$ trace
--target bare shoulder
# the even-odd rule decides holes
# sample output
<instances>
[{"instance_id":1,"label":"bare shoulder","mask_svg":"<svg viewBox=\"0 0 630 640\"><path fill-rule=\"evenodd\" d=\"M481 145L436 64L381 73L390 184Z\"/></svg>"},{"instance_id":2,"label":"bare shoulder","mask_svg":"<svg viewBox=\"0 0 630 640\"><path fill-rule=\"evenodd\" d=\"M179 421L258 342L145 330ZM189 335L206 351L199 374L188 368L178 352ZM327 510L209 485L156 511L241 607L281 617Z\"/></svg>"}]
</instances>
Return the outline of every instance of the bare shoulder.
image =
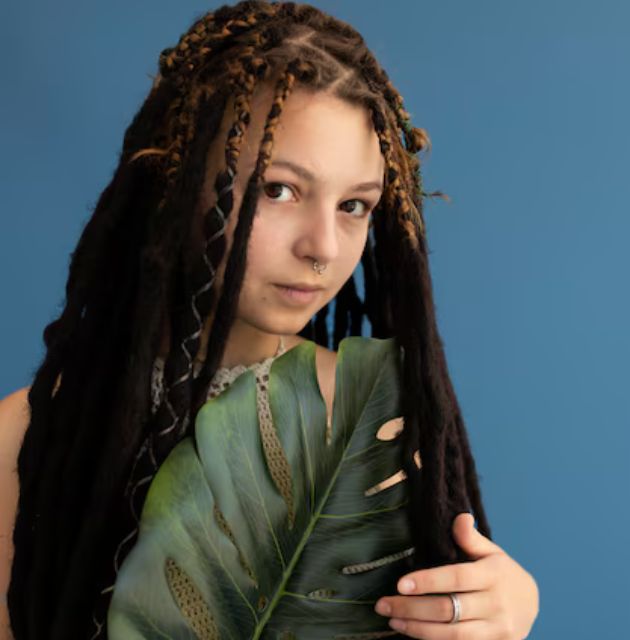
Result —
<instances>
[{"instance_id":1,"label":"bare shoulder","mask_svg":"<svg viewBox=\"0 0 630 640\"><path fill-rule=\"evenodd\" d=\"M12 636L8 629L9 621L5 597L7 592L13 555L12 533L15 520L19 490L17 470L17 460L24 436L30 420L30 409L28 401L29 386L14 392L0 400L0 640L9 640Z\"/></svg>"},{"instance_id":2,"label":"bare shoulder","mask_svg":"<svg viewBox=\"0 0 630 640\"><path fill-rule=\"evenodd\" d=\"M30 387L24 387L12 393L4 398L0 399L0 469L3 473L16 465L18 452L21 446L24 435L30 420L30 409L28 401L28 395Z\"/></svg>"},{"instance_id":3,"label":"bare shoulder","mask_svg":"<svg viewBox=\"0 0 630 640\"><path fill-rule=\"evenodd\" d=\"M0 418L7 418L12 417L20 419L28 424L30 417L30 411L28 401L28 395L30 388L28 386L17 390L5 397L0 399Z\"/></svg>"}]
</instances>

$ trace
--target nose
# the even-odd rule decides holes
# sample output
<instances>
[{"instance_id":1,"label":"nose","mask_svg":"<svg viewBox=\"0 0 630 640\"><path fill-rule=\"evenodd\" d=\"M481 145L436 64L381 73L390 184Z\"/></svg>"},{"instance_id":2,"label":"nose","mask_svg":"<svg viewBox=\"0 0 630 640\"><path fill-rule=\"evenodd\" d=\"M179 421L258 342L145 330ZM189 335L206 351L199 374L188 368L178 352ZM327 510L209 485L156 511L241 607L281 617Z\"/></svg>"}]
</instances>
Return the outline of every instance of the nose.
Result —
<instances>
[{"instance_id":1,"label":"nose","mask_svg":"<svg viewBox=\"0 0 630 640\"><path fill-rule=\"evenodd\" d=\"M307 208L304 212L296 239L294 249L297 256L310 261L316 260L321 264L325 265L331 262L337 257L339 250L338 224L334 205L318 204Z\"/></svg>"}]
</instances>

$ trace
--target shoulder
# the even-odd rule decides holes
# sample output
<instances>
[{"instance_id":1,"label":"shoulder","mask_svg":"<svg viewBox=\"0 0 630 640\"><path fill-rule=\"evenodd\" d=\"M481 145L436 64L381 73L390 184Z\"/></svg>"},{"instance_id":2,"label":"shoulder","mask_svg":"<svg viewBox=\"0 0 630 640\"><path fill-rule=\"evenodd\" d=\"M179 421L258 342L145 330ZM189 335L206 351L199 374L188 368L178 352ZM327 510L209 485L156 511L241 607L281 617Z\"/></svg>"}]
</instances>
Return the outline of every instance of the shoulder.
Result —
<instances>
[{"instance_id":1,"label":"shoulder","mask_svg":"<svg viewBox=\"0 0 630 640\"><path fill-rule=\"evenodd\" d=\"M0 417L15 417L30 418L30 413L28 401L28 394L30 390L30 387L25 387L15 391L4 398L0 398Z\"/></svg>"},{"instance_id":2,"label":"shoulder","mask_svg":"<svg viewBox=\"0 0 630 640\"><path fill-rule=\"evenodd\" d=\"M24 435L30 421L30 409L28 399L29 387L25 387L12 393L4 398L0 399L0 470L4 473L12 467L16 466L18 452L21 446Z\"/></svg>"},{"instance_id":3,"label":"shoulder","mask_svg":"<svg viewBox=\"0 0 630 640\"><path fill-rule=\"evenodd\" d=\"M24 436L30 420L30 409L28 401L29 386L14 392L0 400L0 597L0 638L10 637L1 635L8 627L8 617L4 597L8 588L13 552L12 536L17 506L19 491L17 468L17 460Z\"/></svg>"}]
</instances>

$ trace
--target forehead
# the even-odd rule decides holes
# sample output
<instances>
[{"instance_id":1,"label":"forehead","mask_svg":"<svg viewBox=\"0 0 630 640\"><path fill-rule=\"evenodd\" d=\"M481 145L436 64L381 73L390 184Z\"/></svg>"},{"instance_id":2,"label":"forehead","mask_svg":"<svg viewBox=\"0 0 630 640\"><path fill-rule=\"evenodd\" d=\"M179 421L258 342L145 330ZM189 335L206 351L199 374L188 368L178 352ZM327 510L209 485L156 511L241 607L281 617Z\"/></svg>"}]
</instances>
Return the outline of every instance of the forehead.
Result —
<instances>
[{"instance_id":1,"label":"forehead","mask_svg":"<svg viewBox=\"0 0 630 640\"><path fill-rule=\"evenodd\" d=\"M366 106L355 104L322 91L314 91L297 86L282 104L282 111L274 126L271 165L275 158L289 159L307 167L321 180L327 182L359 182L363 180L382 180L385 164L380 149L378 138L373 126L370 113ZM273 89L269 86L261 86L254 95L251 102L251 120L242 142L239 164L244 170L253 169L264 132L265 121L273 100ZM234 116L229 117L228 129Z\"/></svg>"}]
</instances>

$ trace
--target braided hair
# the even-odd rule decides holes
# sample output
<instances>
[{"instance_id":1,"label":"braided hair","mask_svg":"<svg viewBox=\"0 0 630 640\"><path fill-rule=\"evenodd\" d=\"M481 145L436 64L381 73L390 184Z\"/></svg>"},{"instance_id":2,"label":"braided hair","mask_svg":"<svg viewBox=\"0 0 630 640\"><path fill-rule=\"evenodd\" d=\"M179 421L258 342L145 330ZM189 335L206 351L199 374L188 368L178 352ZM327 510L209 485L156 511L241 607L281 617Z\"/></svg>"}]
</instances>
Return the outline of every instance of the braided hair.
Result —
<instances>
[{"instance_id":1,"label":"braided hair","mask_svg":"<svg viewBox=\"0 0 630 640\"><path fill-rule=\"evenodd\" d=\"M329 93L369 110L385 162L385 186L361 260L366 292L361 300L353 277L299 334L334 350L345 336L359 334L366 317L374 337L396 337L404 355L401 384L405 424L403 465L411 493L409 515L415 546L415 567L422 568L466 560L449 533L455 514L471 510L483 535L490 536L474 463L437 328L422 211L423 198L444 194L423 192L417 153L431 145L426 131L412 126L401 97L356 30L308 4L247 0L223 6L196 20L175 46L161 52L157 76L147 98L125 133L118 165L72 253L63 312L43 330L46 351L28 394L31 418L18 459L20 491L13 541L15 551L7 600L15 640L106 638L106 613L118 568L136 539L139 515L151 479L174 445L189 432L223 354L244 276L247 244L265 170L270 160L275 130L288 96L297 85ZM242 198L230 252L226 252L225 225L234 212L232 191L241 141L250 121L251 96L264 83L274 90L255 167ZM225 145L225 158L214 183L216 202L208 211L199 211L209 145L217 139L224 114L234 114ZM171 343L164 367L164 393L155 411L151 411L151 374L166 326ZM201 353L202 328L212 312L212 322L205 351ZM213 285L219 265L225 259L225 272L220 294ZM413 456L422 450L422 482ZM327 320L334 306L334 330L330 336ZM193 374L194 359L203 361L200 372ZM191 233L200 224L202 234Z\"/></svg>"}]
</instances>

